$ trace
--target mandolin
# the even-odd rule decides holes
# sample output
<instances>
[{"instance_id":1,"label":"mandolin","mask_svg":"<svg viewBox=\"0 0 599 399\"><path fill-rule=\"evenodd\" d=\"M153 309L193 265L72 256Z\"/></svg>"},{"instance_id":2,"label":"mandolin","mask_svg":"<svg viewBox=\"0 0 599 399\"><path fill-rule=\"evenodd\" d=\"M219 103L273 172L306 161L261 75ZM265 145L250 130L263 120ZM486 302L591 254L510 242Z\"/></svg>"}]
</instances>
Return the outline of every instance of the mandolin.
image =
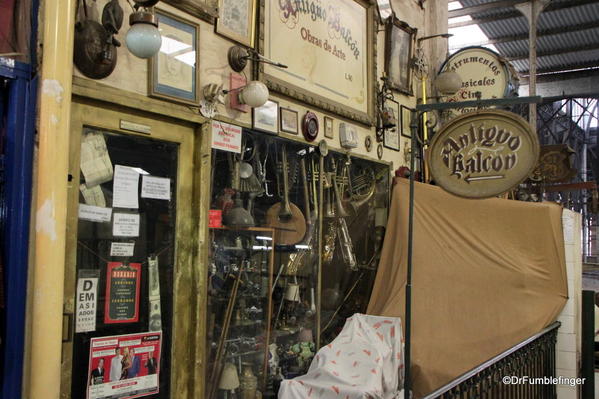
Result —
<instances>
[{"instance_id":1,"label":"mandolin","mask_svg":"<svg viewBox=\"0 0 599 399\"><path fill-rule=\"evenodd\" d=\"M288 172L286 146L282 145L282 152L283 189L283 196L280 202L273 205L267 210L266 217L266 225L276 230L276 245L293 245L298 243L303 239L306 232L306 224L304 216L300 209L294 204L289 201Z\"/></svg>"}]
</instances>

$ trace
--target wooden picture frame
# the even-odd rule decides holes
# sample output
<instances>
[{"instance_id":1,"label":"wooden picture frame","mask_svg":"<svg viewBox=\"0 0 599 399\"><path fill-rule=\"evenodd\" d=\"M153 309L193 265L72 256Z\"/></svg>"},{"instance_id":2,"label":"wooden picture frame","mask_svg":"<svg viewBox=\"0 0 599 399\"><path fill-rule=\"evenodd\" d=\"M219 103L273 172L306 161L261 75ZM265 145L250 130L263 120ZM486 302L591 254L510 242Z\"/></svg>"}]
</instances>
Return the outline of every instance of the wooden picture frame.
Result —
<instances>
[{"instance_id":1,"label":"wooden picture frame","mask_svg":"<svg viewBox=\"0 0 599 399\"><path fill-rule=\"evenodd\" d=\"M218 15L218 0L161 0L165 3L182 10L193 16L195 16L209 23L214 24Z\"/></svg>"},{"instance_id":2,"label":"wooden picture frame","mask_svg":"<svg viewBox=\"0 0 599 399\"><path fill-rule=\"evenodd\" d=\"M318 8L327 11L312 19L309 9L295 10L294 1L261 1L258 41L258 52L268 58L284 64L289 68L283 68L263 63L259 63L259 78L271 90L302 102L310 106L371 126L375 123L375 98L377 45L376 41L377 33L376 3L368 0L320 0ZM341 35L341 28L345 32L351 32L351 40L345 41ZM336 26L337 32L331 32Z\"/></svg>"},{"instance_id":3,"label":"wooden picture frame","mask_svg":"<svg viewBox=\"0 0 599 399\"><path fill-rule=\"evenodd\" d=\"M287 108L280 107L280 130L285 133L298 134L299 132L298 111Z\"/></svg>"},{"instance_id":4,"label":"wooden picture frame","mask_svg":"<svg viewBox=\"0 0 599 399\"><path fill-rule=\"evenodd\" d=\"M256 0L219 0L218 7L218 16L215 27L215 32L220 35L248 47L254 47L255 20L256 16Z\"/></svg>"},{"instance_id":5,"label":"wooden picture frame","mask_svg":"<svg viewBox=\"0 0 599 399\"><path fill-rule=\"evenodd\" d=\"M387 18L393 17L394 13L391 2L391 0L378 0L376 1L377 5L377 10L380 22L383 24L389 19Z\"/></svg>"},{"instance_id":6,"label":"wooden picture frame","mask_svg":"<svg viewBox=\"0 0 599 399\"><path fill-rule=\"evenodd\" d=\"M417 29L411 27L406 23L394 17L387 19L385 30L385 72L389 80L391 87L396 90L408 95L413 95L412 82L412 69L411 62L414 52Z\"/></svg>"},{"instance_id":7,"label":"wooden picture frame","mask_svg":"<svg viewBox=\"0 0 599 399\"><path fill-rule=\"evenodd\" d=\"M411 125L411 117L414 110L401 104L401 110L400 108L401 115L401 119L400 130L401 136L408 138L412 138L410 123Z\"/></svg>"},{"instance_id":8,"label":"wooden picture frame","mask_svg":"<svg viewBox=\"0 0 599 399\"><path fill-rule=\"evenodd\" d=\"M384 106L389 109L393 116L396 122L396 126L392 128L384 129L383 136L383 144L385 148L388 148L396 151L400 151L400 134L401 124L400 122L401 118L400 113L401 111L400 104L396 101L392 99L386 99Z\"/></svg>"},{"instance_id":9,"label":"wooden picture frame","mask_svg":"<svg viewBox=\"0 0 599 399\"><path fill-rule=\"evenodd\" d=\"M324 128L324 134L326 138L333 139L334 137L334 125L333 118L326 116L324 116L324 124L323 122Z\"/></svg>"},{"instance_id":10,"label":"wooden picture frame","mask_svg":"<svg viewBox=\"0 0 599 399\"><path fill-rule=\"evenodd\" d=\"M252 125L253 129L273 134L278 134L279 123L278 118L279 117L278 102L269 100L261 107L257 107L252 109Z\"/></svg>"},{"instance_id":11,"label":"wooden picture frame","mask_svg":"<svg viewBox=\"0 0 599 399\"><path fill-rule=\"evenodd\" d=\"M200 103L199 82L199 40L200 30L198 25L174 15L157 9L156 14L161 28L162 46L158 54L149 59L149 79L148 90L149 96L196 106Z\"/></svg>"}]
</instances>

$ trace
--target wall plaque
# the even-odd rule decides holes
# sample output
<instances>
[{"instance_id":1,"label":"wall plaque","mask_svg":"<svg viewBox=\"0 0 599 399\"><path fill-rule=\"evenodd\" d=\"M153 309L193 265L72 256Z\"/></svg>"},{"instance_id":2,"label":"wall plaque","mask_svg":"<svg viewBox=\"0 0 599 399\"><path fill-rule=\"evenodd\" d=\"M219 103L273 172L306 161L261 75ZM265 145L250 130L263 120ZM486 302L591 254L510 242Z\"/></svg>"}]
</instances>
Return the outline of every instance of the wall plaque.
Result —
<instances>
[{"instance_id":1,"label":"wall plaque","mask_svg":"<svg viewBox=\"0 0 599 399\"><path fill-rule=\"evenodd\" d=\"M440 73L449 70L456 72L462 78L462 88L456 93L445 101L449 102L472 101L477 99L476 92L481 92L481 99L489 99L509 97L517 93L518 78L514 69L498 54L491 50L481 47L466 47L452 54L445 62L441 68ZM475 108L463 108L450 110L455 116L475 111Z\"/></svg>"},{"instance_id":2,"label":"wall plaque","mask_svg":"<svg viewBox=\"0 0 599 399\"><path fill-rule=\"evenodd\" d=\"M368 1L352 0L280 0L280 1L261 1L260 52L270 59L288 65L286 69L267 64L260 64L261 78L271 89L322 109L365 123L371 124L374 113L374 71L375 45L374 8Z\"/></svg>"},{"instance_id":3,"label":"wall plaque","mask_svg":"<svg viewBox=\"0 0 599 399\"><path fill-rule=\"evenodd\" d=\"M510 112L495 110L485 110L452 119L433 139L427 156L431 173L436 183L450 193L467 198L483 198L495 196L510 190L528 177L537 164L539 153L538 138L524 119Z\"/></svg>"}]
</instances>

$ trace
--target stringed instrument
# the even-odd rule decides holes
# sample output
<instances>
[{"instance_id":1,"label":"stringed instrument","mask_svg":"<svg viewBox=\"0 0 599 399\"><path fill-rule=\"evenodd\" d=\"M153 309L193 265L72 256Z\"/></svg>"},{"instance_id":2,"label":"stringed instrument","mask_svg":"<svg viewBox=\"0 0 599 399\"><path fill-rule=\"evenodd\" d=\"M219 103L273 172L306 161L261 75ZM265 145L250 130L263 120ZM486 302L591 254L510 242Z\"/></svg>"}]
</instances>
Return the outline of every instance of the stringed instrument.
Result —
<instances>
[{"instance_id":1,"label":"stringed instrument","mask_svg":"<svg viewBox=\"0 0 599 399\"><path fill-rule=\"evenodd\" d=\"M288 172L286 146L282 145L283 195L281 201L273 205L267 210L266 217L266 225L276 230L276 243L279 245L294 245L302 241L306 232L306 222L302 211L294 204L289 201Z\"/></svg>"}]
</instances>

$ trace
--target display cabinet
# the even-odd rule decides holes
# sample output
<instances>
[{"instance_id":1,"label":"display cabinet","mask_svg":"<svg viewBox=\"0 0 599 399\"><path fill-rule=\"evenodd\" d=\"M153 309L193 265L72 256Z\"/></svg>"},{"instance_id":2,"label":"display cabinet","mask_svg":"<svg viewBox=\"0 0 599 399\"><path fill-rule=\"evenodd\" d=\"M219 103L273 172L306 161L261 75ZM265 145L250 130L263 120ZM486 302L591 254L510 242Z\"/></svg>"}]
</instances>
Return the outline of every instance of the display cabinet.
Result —
<instances>
[{"instance_id":1,"label":"display cabinet","mask_svg":"<svg viewBox=\"0 0 599 399\"><path fill-rule=\"evenodd\" d=\"M266 383L268 359L268 347L272 314L271 293L273 262L273 228L211 228L210 233L211 243L210 266L208 284L208 326L207 330L208 364L208 398L227 397L237 391L245 398L255 398L257 391L263 391Z\"/></svg>"},{"instance_id":2,"label":"display cabinet","mask_svg":"<svg viewBox=\"0 0 599 399\"><path fill-rule=\"evenodd\" d=\"M329 151L300 142L244 130L241 153L212 150L211 246L207 326L208 344L207 391L210 398L237 393L248 399L257 397L276 398L281 380L305 374L318 347L332 340L348 315L366 310L376 271L388 205L389 165L344 153ZM256 270L263 280L252 280L251 287L258 283L251 298L245 298L244 277L236 277L245 270ZM243 388L242 378L256 377L258 395ZM244 316L253 307L260 309L252 317L258 326L248 327L243 324ZM273 241L261 241L257 238L267 236L264 229L271 230ZM268 267L262 262L267 253L271 255L272 262ZM238 344L241 338L249 342L243 350ZM236 328L236 319L242 320L240 326ZM243 354L254 350L261 354ZM267 273L271 282L265 286Z\"/></svg>"}]
</instances>

